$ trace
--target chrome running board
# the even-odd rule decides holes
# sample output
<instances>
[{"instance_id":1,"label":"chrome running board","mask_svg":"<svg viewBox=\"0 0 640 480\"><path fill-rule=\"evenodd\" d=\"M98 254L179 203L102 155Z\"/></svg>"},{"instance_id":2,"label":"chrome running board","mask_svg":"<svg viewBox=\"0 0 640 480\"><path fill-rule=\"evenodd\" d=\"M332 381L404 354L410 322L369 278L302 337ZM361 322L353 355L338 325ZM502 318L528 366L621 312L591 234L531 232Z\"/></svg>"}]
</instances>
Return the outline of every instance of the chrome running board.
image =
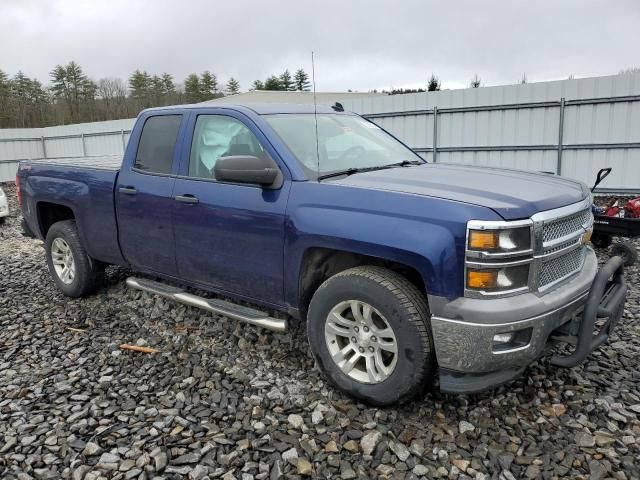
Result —
<instances>
[{"instance_id":1,"label":"chrome running board","mask_svg":"<svg viewBox=\"0 0 640 480\"><path fill-rule=\"evenodd\" d=\"M183 304L212 312L236 320L261 327L265 329L280 333L285 332L287 328L287 324L286 320L270 317L265 313L246 306L237 305L227 301L216 299L209 299L188 293L177 287L150 280L133 277L129 277L125 283L130 287L139 290L156 294Z\"/></svg>"}]
</instances>

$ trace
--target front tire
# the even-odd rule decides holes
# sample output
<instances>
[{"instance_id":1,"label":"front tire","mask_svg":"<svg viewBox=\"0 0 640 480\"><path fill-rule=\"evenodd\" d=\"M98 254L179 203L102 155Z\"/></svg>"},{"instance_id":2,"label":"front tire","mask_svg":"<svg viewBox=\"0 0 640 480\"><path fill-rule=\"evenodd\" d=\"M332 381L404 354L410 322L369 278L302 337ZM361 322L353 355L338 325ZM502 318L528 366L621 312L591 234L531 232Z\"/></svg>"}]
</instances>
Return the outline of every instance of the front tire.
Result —
<instances>
[{"instance_id":1,"label":"front tire","mask_svg":"<svg viewBox=\"0 0 640 480\"><path fill-rule=\"evenodd\" d=\"M65 220L53 224L48 230L45 243L45 249L49 271L57 287L64 295L74 298L84 296L94 291L101 271L99 265L90 258L80 240L74 220Z\"/></svg>"},{"instance_id":2,"label":"front tire","mask_svg":"<svg viewBox=\"0 0 640 480\"><path fill-rule=\"evenodd\" d=\"M307 333L312 352L321 370L333 385L345 393L370 405L383 406L405 402L421 394L433 384L432 378L436 365L429 321L430 315L424 295L404 277L390 270L380 267L367 266L353 268L337 274L324 282L315 293L311 301L307 321Z\"/></svg>"}]
</instances>

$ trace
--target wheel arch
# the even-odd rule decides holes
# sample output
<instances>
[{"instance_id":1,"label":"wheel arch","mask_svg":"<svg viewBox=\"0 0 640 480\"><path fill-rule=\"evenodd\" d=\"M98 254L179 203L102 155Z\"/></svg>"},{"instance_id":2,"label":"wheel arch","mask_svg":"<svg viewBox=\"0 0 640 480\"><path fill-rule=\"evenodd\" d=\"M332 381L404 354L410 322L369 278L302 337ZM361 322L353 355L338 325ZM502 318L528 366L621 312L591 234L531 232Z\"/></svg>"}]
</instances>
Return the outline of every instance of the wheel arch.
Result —
<instances>
[{"instance_id":1,"label":"wheel arch","mask_svg":"<svg viewBox=\"0 0 640 480\"><path fill-rule=\"evenodd\" d=\"M71 206L56 202L40 201L36 204L37 223L38 231L42 239L46 239L47 233L51 226L55 223L66 220L76 220L77 217L75 212Z\"/></svg>"},{"instance_id":2,"label":"wheel arch","mask_svg":"<svg viewBox=\"0 0 640 480\"><path fill-rule=\"evenodd\" d=\"M297 313L300 318L305 318L312 296L324 281L336 274L354 267L367 265L383 267L400 274L420 290L427 302L427 288L423 275L409 258L404 261L393 258L387 258L368 254L357 251L322 247L309 247L303 253L298 272Z\"/></svg>"}]
</instances>

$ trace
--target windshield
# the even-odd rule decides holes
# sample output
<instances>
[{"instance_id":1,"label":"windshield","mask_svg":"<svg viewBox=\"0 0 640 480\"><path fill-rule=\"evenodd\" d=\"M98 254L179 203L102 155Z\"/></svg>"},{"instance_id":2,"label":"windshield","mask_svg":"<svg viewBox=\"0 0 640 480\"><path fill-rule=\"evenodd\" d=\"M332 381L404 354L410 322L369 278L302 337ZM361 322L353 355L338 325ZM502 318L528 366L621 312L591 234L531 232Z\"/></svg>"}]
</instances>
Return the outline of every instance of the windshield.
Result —
<instances>
[{"instance_id":1,"label":"windshield","mask_svg":"<svg viewBox=\"0 0 640 480\"><path fill-rule=\"evenodd\" d=\"M318 159L319 158L319 175L351 169L365 169L399 163L405 161L425 161L419 156L374 124L360 117L353 115L317 114L318 143L316 148L316 126L313 114L279 114L263 116L277 133L304 168L308 177L315 180L318 176Z\"/></svg>"}]
</instances>

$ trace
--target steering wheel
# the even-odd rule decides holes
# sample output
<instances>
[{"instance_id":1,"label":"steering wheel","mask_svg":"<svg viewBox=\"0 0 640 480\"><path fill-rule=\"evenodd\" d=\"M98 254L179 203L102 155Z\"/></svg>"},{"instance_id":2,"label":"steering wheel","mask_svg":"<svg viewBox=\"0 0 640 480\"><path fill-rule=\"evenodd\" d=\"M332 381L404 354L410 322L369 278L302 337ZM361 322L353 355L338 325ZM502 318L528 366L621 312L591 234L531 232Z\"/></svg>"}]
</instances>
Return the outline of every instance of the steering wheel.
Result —
<instances>
[{"instance_id":1,"label":"steering wheel","mask_svg":"<svg viewBox=\"0 0 640 480\"><path fill-rule=\"evenodd\" d=\"M356 160L366 152L365 148L360 145L355 146L351 147L346 150L338 157L338 161L341 161L351 159Z\"/></svg>"}]
</instances>

